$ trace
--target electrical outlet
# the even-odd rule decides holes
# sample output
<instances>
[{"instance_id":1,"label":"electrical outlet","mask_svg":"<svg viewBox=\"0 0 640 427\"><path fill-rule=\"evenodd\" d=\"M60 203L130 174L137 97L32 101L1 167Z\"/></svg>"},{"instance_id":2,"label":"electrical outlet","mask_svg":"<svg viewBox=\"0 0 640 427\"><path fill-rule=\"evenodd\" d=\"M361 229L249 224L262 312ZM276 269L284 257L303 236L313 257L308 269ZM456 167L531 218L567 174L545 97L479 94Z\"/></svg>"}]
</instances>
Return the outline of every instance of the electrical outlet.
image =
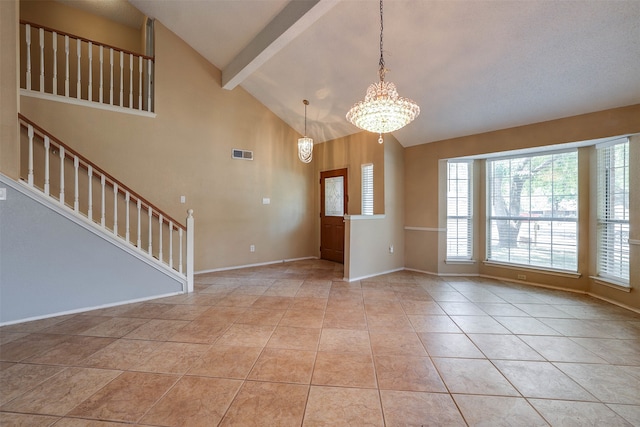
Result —
<instances>
[{"instance_id":1,"label":"electrical outlet","mask_svg":"<svg viewBox=\"0 0 640 427\"><path fill-rule=\"evenodd\" d=\"M7 192L6 188L0 188L0 200L6 200L7 196Z\"/></svg>"},{"instance_id":2,"label":"electrical outlet","mask_svg":"<svg viewBox=\"0 0 640 427\"><path fill-rule=\"evenodd\" d=\"M250 252L253 252L251 253L255 252L255 245L250 245Z\"/></svg>"},{"instance_id":3,"label":"electrical outlet","mask_svg":"<svg viewBox=\"0 0 640 427\"><path fill-rule=\"evenodd\" d=\"M180 195L180 203L184 204L185 202L186 204L186 196L182 195L181 197Z\"/></svg>"},{"instance_id":4,"label":"electrical outlet","mask_svg":"<svg viewBox=\"0 0 640 427\"><path fill-rule=\"evenodd\" d=\"M526 280L526 275L522 274L518 274L517 277L520 280Z\"/></svg>"},{"instance_id":5,"label":"electrical outlet","mask_svg":"<svg viewBox=\"0 0 640 427\"><path fill-rule=\"evenodd\" d=\"M393 254L394 252L394 247L395 246L391 245L389 247L389 253Z\"/></svg>"}]
</instances>

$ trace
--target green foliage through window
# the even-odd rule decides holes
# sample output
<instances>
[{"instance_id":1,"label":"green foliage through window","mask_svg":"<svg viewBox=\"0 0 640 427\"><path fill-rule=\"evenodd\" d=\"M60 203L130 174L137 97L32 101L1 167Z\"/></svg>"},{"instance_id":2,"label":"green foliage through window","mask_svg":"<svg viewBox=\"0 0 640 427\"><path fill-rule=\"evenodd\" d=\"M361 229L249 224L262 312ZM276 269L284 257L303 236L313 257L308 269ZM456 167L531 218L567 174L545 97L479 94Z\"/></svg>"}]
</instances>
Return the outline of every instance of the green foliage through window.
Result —
<instances>
[{"instance_id":1,"label":"green foliage through window","mask_svg":"<svg viewBox=\"0 0 640 427\"><path fill-rule=\"evenodd\" d=\"M551 268L564 270L577 271L578 169L577 151L488 160L487 167L488 197L487 258L494 261Z\"/></svg>"}]
</instances>

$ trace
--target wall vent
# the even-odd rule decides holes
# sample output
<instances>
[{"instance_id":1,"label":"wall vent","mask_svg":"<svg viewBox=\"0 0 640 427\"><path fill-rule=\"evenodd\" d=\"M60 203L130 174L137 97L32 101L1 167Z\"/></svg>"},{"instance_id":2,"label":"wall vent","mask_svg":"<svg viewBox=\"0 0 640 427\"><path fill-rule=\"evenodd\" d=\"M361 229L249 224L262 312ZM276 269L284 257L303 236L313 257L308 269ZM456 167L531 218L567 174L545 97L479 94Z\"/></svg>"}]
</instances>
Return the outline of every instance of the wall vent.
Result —
<instances>
[{"instance_id":1,"label":"wall vent","mask_svg":"<svg viewBox=\"0 0 640 427\"><path fill-rule=\"evenodd\" d=\"M234 149L232 149L232 158L234 159L253 160L253 152L248 150Z\"/></svg>"}]
</instances>

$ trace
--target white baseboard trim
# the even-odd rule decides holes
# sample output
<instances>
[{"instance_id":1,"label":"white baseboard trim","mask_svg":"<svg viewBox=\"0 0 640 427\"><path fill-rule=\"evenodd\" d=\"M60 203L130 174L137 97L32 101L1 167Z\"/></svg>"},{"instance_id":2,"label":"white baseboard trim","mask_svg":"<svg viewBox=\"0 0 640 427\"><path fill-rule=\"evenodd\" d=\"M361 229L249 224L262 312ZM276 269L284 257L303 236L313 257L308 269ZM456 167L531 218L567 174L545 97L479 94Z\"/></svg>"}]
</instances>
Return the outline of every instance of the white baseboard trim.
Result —
<instances>
[{"instance_id":1,"label":"white baseboard trim","mask_svg":"<svg viewBox=\"0 0 640 427\"><path fill-rule=\"evenodd\" d=\"M434 272L423 270L418 269L410 268L405 267L404 270L409 271L426 274L430 275L439 276L440 274Z\"/></svg>"},{"instance_id":2,"label":"white baseboard trim","mask_svg":"<svg viewBox=\"0 0 640 427\"><path fill-rule=\"evenodd\" d=\"M640 314L640 309L632 307L626 305L609 299L592 293L590 292L586 292L586 294L595 298L606 302L620 307L634 312Z\"/></svg>"},{"instance_id":3,"label":"white baseboard trim","mask_svg":"<svg viewBox=\"0 0 640 427\"><path fill-rule=\"evenodd\" d=\"M1 323L0 326L5 326L39 320L55 317L86 312L123 305L147 301L184 294L184 292L173 292L170 293L158 295L135 299L89 307L85 307L77 309L53 313L40 316L37 316Z\"/></svg>"},{"instance_id":4,"label":"white baseboard trim","mask_svg":"<svg viewBox=\"0 0 640 427\"><path fill-rule=\"evenodd\" d=\"M284 263L299 261L314 259L319 259L315 256L306 256L308 257L303 257L288 259L284 259L251 264L232 266L216 268L213 269L201 270L194 272L195 275L225 271L233 270L270 265Z\"/></svg>"},{"instance_id":5,"label":"white baseboard trim","mask_svg":"<svg viewBox=\"0 0 640 427\"><path fill-rule=\"evenodd\" d=\"M548 285L532 282L527 282L520 280L488 275L482 274L477 274L473 275L463 275L461 276L476 277L480 277L503 281L506 282L519 284L537 287L574 293L578 294L587 295L606 302L631 311L640 314L640 309L629 306L593 293L588 291L579 290ZM405 270L437 276L445 276L441 274L409 268L405 268Z\"/></svg>"},{"instance_id":6,"label":"white baseboard trim","mask_svg":"<svg viewBox=\"0 0 640 427\"><path fill-rule=\"evenodd\" d=\"M520 284L537 287L554 290L557 290L569 292L581 294L587 294L587 292L582 290L578 290L569 288L555 286L542 284L541 283L524 281L516 279L502 277L483 274L479 274L480 277L492 279L510 283Z\"/></svg>"},{"instance_id":7,"label":"white baseboard trim","mask_svg":"<svg viewBox=\"0 0 640 427\"><path fill-rule=\"evenodd\" d=\"M368 275L354 278L350 278L344 277L343 280L347 282L353 282L366 279L369 278L392 273L405 270L404 266L399 268Z\"/></svg>"}]
</instances>

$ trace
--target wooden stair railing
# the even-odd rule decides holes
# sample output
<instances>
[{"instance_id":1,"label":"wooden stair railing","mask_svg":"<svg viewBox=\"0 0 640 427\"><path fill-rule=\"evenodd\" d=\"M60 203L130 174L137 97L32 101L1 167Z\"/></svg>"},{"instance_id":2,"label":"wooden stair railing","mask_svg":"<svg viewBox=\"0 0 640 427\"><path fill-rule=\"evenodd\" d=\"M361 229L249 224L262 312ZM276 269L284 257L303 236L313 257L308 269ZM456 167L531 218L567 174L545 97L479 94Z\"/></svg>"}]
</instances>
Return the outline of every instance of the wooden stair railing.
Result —
<instances>
[{"instance_id":1,"label":"wooden stair railing","mask_svg":"<svg viewBox=\"0 0 640 427\"><path fill-rule=\"evenodd\" d=\"M189 208L185 226L173 218L92 162L21 114L18 114L21 131L21 151L27 155L21 166L21 180L28 186L39 191L52 198L75 214L87 219L93 224L126 243L157 263L178 273L186 278L187 291L193 291L193 211Z\"/></svg>"},{"instance_id":2,"label":"wooden stair railing","mask_svg":"<svg viewBox=\"0 0 640 427\"><path fill-rule=\"evenodd\" d=\"M134 113L153 113L153 81L154 58L109 45L20 19L21 57L21 71L20 75L21 87L30 96L53 97L59 100L75 103L91 103L95 106L109 109L113 108Z\"/></svg>"}]
</instances>

